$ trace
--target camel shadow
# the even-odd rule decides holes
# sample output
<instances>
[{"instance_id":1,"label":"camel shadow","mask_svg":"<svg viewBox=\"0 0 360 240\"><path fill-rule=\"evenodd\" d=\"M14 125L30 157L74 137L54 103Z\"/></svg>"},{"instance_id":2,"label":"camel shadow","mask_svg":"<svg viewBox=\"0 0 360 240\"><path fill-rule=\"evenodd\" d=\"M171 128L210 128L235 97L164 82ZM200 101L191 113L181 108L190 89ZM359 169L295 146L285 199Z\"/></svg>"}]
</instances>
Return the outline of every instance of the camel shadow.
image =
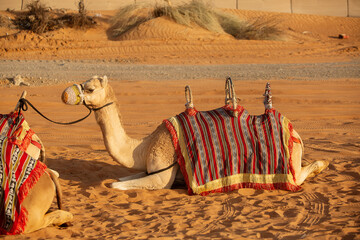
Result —
<instances>
[{"instance_id":1,"label":"camel shadow","mask_svg":"<svg viewBox=\"0 0 360 240\"><path fill-rule=\"evenodd\" d=\"M58 171L60 175L60 179L68 180L70 185L76 185L85 190L91 187L99 186L105 181L107 182L112 180L117 182L119 178L129 176L138 173L139 171L123 167L114 162L114 164L110 164L102 161L96 160L87 161L76 157L68 159L53 157L47 157L47 166L52 169ZM171 189L186 189L185 182L180 180L176 180L173 185ZM107 183L105 187L110 187Z\"/></svg>"},{"instance_id":2,"label":"camel shadow","mask_svg":"<svg viewBox=\"0 0 360 240\"><path fill-rule=\"evenodd\" d=\"M111 179L116 180L120 177L128 176L137 172L134 170L128 169L118 165L114 161L114 164L110 164L102 161L97 160L93 160L89 161L85 160L75 157L69 159L47 157L47 166L52 169L58 171L60 175L60 179L69 180L71 184L76 184L85 189L96 186L100 184L105 180Z\"/></svg>"}]
</instances>

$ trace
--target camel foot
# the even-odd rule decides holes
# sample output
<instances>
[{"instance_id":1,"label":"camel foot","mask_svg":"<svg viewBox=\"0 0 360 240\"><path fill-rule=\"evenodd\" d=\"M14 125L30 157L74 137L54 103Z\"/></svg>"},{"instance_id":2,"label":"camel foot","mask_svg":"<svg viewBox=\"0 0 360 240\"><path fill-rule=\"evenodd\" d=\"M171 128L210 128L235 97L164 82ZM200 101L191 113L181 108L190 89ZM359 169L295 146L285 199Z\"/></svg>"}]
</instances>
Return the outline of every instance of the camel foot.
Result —
<instances>
[{"instance_id":1,"label":"camel foot","mask_svg":"<svg viewBox=\"0 0 360 240\"><path fill-rule=\"evenodd\" d=\"M316 161L316 168L309 176L309 177L313 177L317 175L328 167L329 163L328 161L320 160L318 161Z\"/></svg>"},{"instance_id":2,"label":"camel foot","mask_svg":"<svg viewBox=\"0 0 360 240\"><path fill-rule=\"evenodd\" d=\"M177 167L178 166L174 166L174 167L162 172L150 175L147 175L144 177L137 178L120 182L115 182L111 183L111 188L119 189L120 190L141 189L146 189L150 190L159 189L170 188L174 181L176 175ZM141 176L145 173L140 173ZM137 177L140 175L136 175Z\"/></svg>"},{"instance_id":3,"label":"camel foot","mask_svg":"<svg viewBox=\"0 0 360 240\"><path fill-rule=\"evenodd\" d=\"M44 220L45 218L45 222L49 224L47 225L51 225L58 226L71 221L73 218L73 214L69 212L61 210L56 210L56 211L46 214Z\"/></svg>"},{"instance_id":4,"label":"camel foot","mask_svg":"<svg viewBox=\"0 0 360 240\"><path fill-rule=\"evenodd\" d=\"M124 182L114 182L110 184L110 187L116 189L123 190L127 190L130 188L127 188L124 184Z\"/></svg>"},{"instance_id":5,"label":"camel foot","mask_svg":"<svg viewBox=\"0 0 360 240\"><path fill-rule=\"evenodd\" d=\"M36 218L32 219L36 221L32 222L28 222L29 227L26 227L24 233L28 233L36 231L45 228L49 226L59 226L65 223L69 222L73 219L73 215L72 213L61 210L57 210L46 214L43 218Z\"/></svg>"}]
</instances>

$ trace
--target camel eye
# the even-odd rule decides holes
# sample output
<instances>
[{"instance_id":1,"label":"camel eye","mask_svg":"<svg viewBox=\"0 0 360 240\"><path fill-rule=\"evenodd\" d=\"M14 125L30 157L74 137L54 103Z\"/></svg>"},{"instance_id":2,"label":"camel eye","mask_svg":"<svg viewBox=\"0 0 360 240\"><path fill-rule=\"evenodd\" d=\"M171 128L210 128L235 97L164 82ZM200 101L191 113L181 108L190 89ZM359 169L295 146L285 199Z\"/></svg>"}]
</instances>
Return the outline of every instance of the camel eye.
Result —
<instances>
[{"instance_id":1,"label":"camel eye","mask_svg":"<svg viewBox=\"0 0 360 240\"><path fill-rule=\"evenodd\" d=\"M86 89L85 92L88 93L93 93L94 91L94 89Z\"/></svg>"}]
</instances>

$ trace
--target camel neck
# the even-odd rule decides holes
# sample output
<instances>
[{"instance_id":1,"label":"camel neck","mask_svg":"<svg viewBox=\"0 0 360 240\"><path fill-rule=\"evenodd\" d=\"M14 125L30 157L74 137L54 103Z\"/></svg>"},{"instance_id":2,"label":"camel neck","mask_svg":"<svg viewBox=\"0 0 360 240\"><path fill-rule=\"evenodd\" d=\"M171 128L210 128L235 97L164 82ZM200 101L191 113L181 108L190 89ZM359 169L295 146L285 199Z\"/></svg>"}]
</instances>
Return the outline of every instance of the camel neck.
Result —
<instances>
[{"instance_id":1,"label":"camel neck","mask_svg":"<svg viewBox=\"0 0 360 240\"><path fill-rule=\"evenodd\" d=\"M118 107L116 101L115 103L103 108L95 111L96 120L100 127L102 132L105 145L107 150L113 159L128 168L143 170L145 169L145 163L142 159L138 159L134 156L133 152L139 145L141 141L136 139L130 138L126 133L121 122L120 115L118 111Z\"/></svg>"}]
</instances>

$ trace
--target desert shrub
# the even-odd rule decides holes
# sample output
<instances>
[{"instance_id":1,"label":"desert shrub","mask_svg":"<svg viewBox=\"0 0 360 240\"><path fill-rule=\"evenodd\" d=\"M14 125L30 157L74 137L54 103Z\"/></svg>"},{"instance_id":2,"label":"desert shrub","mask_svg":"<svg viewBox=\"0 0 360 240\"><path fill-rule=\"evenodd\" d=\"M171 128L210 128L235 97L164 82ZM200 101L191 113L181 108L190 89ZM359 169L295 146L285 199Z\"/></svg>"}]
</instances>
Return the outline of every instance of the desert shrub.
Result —
<instances>
[{"instance_id":1,"label":"desert shrub","mask_svg":"<svg viewBox=\"0 0 360 240\"><path fill-rule=\"evenodd\" d=\"M20 29L29 30L39 34L49 31L54 30L58 28L58 24L57 23L54 19L50 18L49 9L38 0L30 3L26 6L27 11L22 14L19 14L14 21L15 23Z\"/></svg>"},{"instance_id":2,"label":"desert shrub","mask_svg":"<svg viewBox=\"0 0 360 240\"><path fill-rule=\"evenodd\" d=\"M14 21L15 25L19 28L25 30L29 30L35 33L40 34L62 28L64 27L85 28L93 26L95 22L92 18L86 15L85 7L82 0L80 0L78 6L79 10L78 13L72 14L67 14L59 17L58 15L52 12L50 8L47 7L38 0L30 2L26 7L27 11L23 13L18 14Z\"/></svg>"},{"instance_id":3,"label":"desert shrub","mask_svg":"<svg viewBox=\"0 0 360 240\"><path fill-rule=\"evenodd\" d=\"M220 33L225 32L233 36L238 39L275 39L281 33L277 26L277 22L275 18L265 19L267 18L257 18L246 21L241 19L237 16L214 9L209 5L200 0L195 0L177 6L173 6L169 4L165 5L160 5L158 4L153 7L136 4L127 5L119 9L112 21L112 33L114 37L119 36L148 20L159 17L166 17L179 24L191 27L195 25L199 26L210 31ZM142 10L147 9L146 13ZM140 11L144 14L139 14Z\"/></svg>"},{"instance_id":4,"label":"desert shrub","mask_svg":"<svg viewBox=\"0 0 360 240\"><path fill-rule=\"evenodd\" d=\"M278 27L279 23L277 17L270 17L266 18L262 17L253 18L246 21L241 19L236 16L226 13L218 12L218 19L221 26L225 32L233 36L237 39L258 40L273 40L278 38L281 33Z\"/></svg>"},{"instance_id":5,"label":"desert shrub","mask_svg":"<svg viewBox=\"0 0 360 240\"><path fill-rule=\"evenodd\" d=\"M78 13L72 14L67 14L59 19L62 21L66 24L66 26L74 28L78 28L85 29L94 26L96 23L92 17L88 16L87 15L87 11L85 7L84 0L80 0L78 3Z\"/></svg>"},{"instance_id":6,"label":"desert shrub","mask_svg":"<svg viewBox=\"0 0 360 240\"><path fill-rule=\"evenodd\" d=\"M247 35L247 39L264 40L271 40L278 39L282 32L281 31L278 26L279 24L279 19L274 16L275 17L269 17L267 18L263 17L259 17L248 20L248 26L253 30L249 30Z\"/></svg>"}]
</instances>

